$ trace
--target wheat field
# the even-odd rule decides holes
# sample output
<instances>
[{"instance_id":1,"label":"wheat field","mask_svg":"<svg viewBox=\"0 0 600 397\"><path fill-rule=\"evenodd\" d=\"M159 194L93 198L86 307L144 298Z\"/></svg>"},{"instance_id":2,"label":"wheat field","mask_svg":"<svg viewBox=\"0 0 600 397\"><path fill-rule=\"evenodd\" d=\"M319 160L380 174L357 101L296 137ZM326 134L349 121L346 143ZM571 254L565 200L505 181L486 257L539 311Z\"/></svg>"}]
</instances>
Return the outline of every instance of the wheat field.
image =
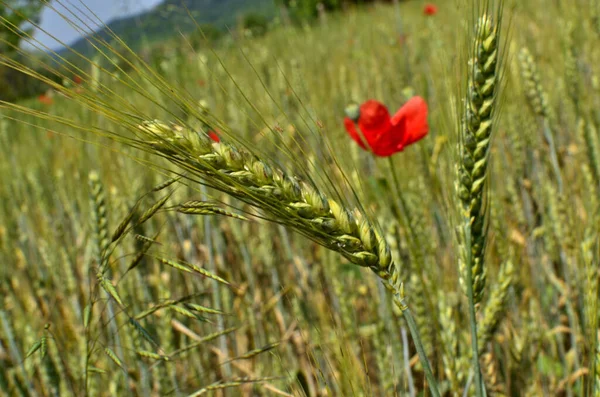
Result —
<instances>
[{"instance_id":1,"label":"wheat field","mask_svg":"<svg viewBox=\"0 0 600 397\"><path fill-rule=\"evenodd\" d=\"M33 51L24 63L0 54L0 63L45 81L49 91L40 97L0 106L0 396L44 396L600 396L600 352L598 328L600 143L600 0L437 1L436 12L426 12L426 1L413 1L352 7L300 27L277 23L262 37L238 34L194 50L184 37L153 47L151 56L133 51L117 39L95 43L98 53L89 57L72 56L62 64ZM386 105L392 114L416 96L427 102L427 135L388 157L360 147L345 131L345 114L372 98ZM37 72L45 68L55 79Z\"/></svg>"}]
</instances>

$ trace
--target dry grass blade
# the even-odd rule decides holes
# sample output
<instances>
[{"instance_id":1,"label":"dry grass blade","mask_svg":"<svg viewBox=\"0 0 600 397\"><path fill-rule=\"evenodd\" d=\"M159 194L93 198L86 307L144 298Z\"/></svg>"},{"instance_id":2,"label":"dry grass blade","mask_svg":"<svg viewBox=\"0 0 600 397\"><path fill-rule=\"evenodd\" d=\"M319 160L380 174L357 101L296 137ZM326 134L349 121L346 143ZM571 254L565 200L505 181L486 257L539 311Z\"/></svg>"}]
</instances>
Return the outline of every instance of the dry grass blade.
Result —
<instances>
[{"instance_id":1,"label":"dry grass blade","mask_svg":"<svg viewBox=\"0 0 600 397\"><path fill-rule=\"evenodd\" d=\"M170 357L162 355L149 351L138 350L137 352L136 350L136 354L142 357L160 361L166 361L164 362L170 361Z\"/></svg>"},{"instance_id":2,"label":"dry grass blade","mask_svg":"<svg viewBox=\"0 0 600 397\"><path fill-rule=\"evenodd\" d=\"M167 180L164 182L156 186L152 189L152 192L157 192L163 190L182 179L182 176L178 176Z\"/></svg>"},{"instance_id":3,"label":"dry grass blade","mask_svg":"<svg viewBox=\"0 0 600 397\"><path fill-rule=\"evenodd\" d=\"M123 236L127 228L130 224L133 218L137 212L139 205L138 201L134 206L123 220L122 220L114 231L111 238L111 243L116 241Z\"/></svg>"},{"instance_id":4,"label":"dry grass blade","mask_svg":"<svg viewBox=\"0 0 600 397\"><path fill-rule=\"evenodd\" d=\"M196 311L201 313L212 314L216 314L221 315L225 314L225 313L221 311L196 304L192 303L184 303L184 304L188 309Z\"/></svg>"},{"instance_id":5,"label":"dry grass blade","mask_svg":"<svg viewBox=\"0 0 600 397\"><path fill-rule=\"evenodd\" d=\"M187 396L188 397L195 397L203 395L209 392L217 392L215 391L241 386L245 384L252 383L257 383L268 382L273 380L280 379L276 377L265 377L256 379L248 378L241 378L233 380L222 382L218 382L211 385L205 387Z\"/></svg>"},{"instance_id":6,"label":"dry grass blade","mask_svg":"<svg viewBox=\"0 0 600 397\"><path fill-rule=\"evenodd\" d=\"M159 200L152 206L141 215L137 221L138 224L142 224L155 215L166 203L173 193L174 192L171 192Z\"/></svg>"},{"instance_id":7,"label":"dry grass blade","mask_svg":"<svg viewBox=\"0 0 600 397\"><path fill-rule=\"evenodd\" d=\"M25 356L26 360L28 358L38 351L41 347L42 343L41 339L35 342L27 352Z\"/></svg>"},{"instance_id":8,"label":"dry grass blade","mask_svg":"<svg viewBox=\"0 0 600 397\"><path fill-rule=\"evenodd\" d=\"M271 343L264 346L260 348L252 350L244 354L227 360L221 363L221 365L223 365L233 361L249 359L257 356L258 355L271 350L279 346L281 342L274 342L276 343Z\"/></svg>"},{"instance_id":9,"label":"dry grass blade","mask_svg":"<svg viewBox=\"0 0 600 397\"><path fill-rule=\"evenodd\" d=\"M139 321L161 309L174 305L175 305L179 302L176 300L167 300L159 304L155 305L144 311L134 316L135 319Z\"/></svg>"},{"instance_id":10,"label":"dry grass blade","mask_svg":"<svg viewBox=\"0 0 600 397\"><path fill-rule=\"evenodd\" d=\"M121 359L115 354L113 350L107 347L104 350L104 352L111 360L116 365L123 370L125 370L125 367Z\"/></svg>"},{"instance_id":11,"label":"dry grass blade","mask_svg":"<svg viewBox=\"0 0 600 397\"><path fill-rule=\"evenodd\" d=\"M179 205L177 208L177 211L184 214L193 215L221 215L230 217L242 220L248 220L248 218L225 210L211 203L199 201L189 201Z\"/></svg>"},{"instance_id":12,"label":"dry grass blade","mask_svg":"<svg viewBox=\"0 0 600 397\"><path fill-rule=\"evenodd\" d=\"M98 279L98 284L104 289L107 294L111 297L122 307L124 306L122 301L118 293L111 280L105 277L101 274L100 273L97 275Z\"/></svg>"}]
</instances>

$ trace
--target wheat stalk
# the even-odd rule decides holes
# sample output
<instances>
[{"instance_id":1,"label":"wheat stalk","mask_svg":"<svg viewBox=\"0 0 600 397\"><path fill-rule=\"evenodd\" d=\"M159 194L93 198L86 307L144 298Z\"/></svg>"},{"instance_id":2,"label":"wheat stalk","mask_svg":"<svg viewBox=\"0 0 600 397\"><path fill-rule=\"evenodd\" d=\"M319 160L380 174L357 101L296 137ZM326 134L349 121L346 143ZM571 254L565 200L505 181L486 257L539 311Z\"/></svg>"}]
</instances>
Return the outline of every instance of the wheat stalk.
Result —
<instances>
[{"instance_id":1,"label":"wheat stalk","mask_svg":"<svg viewBox=\"0 0 600 397\"><path fill-rule=\"evenodd\" d=\"M550 112L548 104L547 95L542 86L540 76L533 58L529 50L525 47L520 50L519 57L521 73L525 87L524 86L526 96L529 104L534 114L545 119L550 118Z\"/></svg>"},{"instance_id":2,"label":"wheat stalk","mask_svg":"<svg viewBox=\"0 0 600 397\"><path fill-rule=\"evenodd\" d=\"M558 161L554 140L552 127L554 124L553 115L548 104L547 95L542 86L541 79L534 60L528 49L525 47L521 49L519 56L522 79L525 86L525 94L531 109L540 121L544 137L549 147L551 163L559 189L562 193L563 184L560 167Z\"/></svg>"},{"instance_id":3,"label":"wheat stalk","mask_svg":"<svg viewBox=\"0 0 600 397\"><path fill-rule=\"evenodd\" d=\"M469 300L469 311L471 327L471 339L476 392L478 397L483 396L483 386L478 357L477 329L475 307L482 299L486 282L485 253L489 210L486 194L490 146L497 102L499 44L499 29L489 15L484 14L479 20L476 26L473 54L470 60L464 118L461 125L459 155L455 185L460 204L459 209L460 217L458 229L460 282Z\"/></svg>"},{"instance_id":4,"label":"wheat stalk","mask_svg":"<svg viewBox=\"0 0 600 397\"><path fill-rule=\"evenodd\" d=\"M483 311L483 315L479 325L478 336L479 348L483 351L484 347L490 340L504 314L509 290L514 281L515 275L515 268L510 260L503 264L498 277L498 282L493 288L488 301Z\"/></svg>"},{"instance_id":5,"label":"wheat stalk","mask_svg":"<svg viewBox=\"0 0 600 397\"><path fill-rule=\"evenodd\" d=\"M97 172L92 170L89 175L90 194L91 198L93 227L96 245L97 265L101 268L105 268L104 255L106 252L110 243L109 237L107 211L104 189Z\"/></svg>"},{"instance_id":6,"label":"wheat stalk","mask_svg":"<svg viewBox=\"0 0 600 397\"><path fill-rule=\"evenodd\" d=\"M329 199L312 184L305 182L243 149L230 144L213 142L204 132L198 132L182 126L155 121L148 121L140 124L139 129L147 137L143 144L146 150L160 155L185 170L187 175L199 177L205 184L261 209L275 221L291 228L327 248L340 253L351 262L374 271L393 296L393 301L403 313L413 337L433 395L439 397L439 392L425 353L414 318L405 301L399 267L393 262L388 244L382 234L369 221L362 211L357 209L350 211L334 200Z\"/></svg>"},{"instance_id":7,"label":"wheat stalk","mask_svg":"<svg viewBox=\"0 0 600 397\"><path fill-rule=\"evenodd\" d=\"M484 262L487 232L487 206L485 194L490 147L496 102L496 92L498 81L497 67L498 63L498 32L489 16L484 16L478 21L475 56L471 59L468 90L465 111L465 118L462 124L459 154L458 176L455 185L461 205L460 212L468 227L459 229L460 245L460 259L459 264L462 284L465 289L467 282L465 278L467 264L470 263L474 301L479 304L483 295L486 277Z\"/></svg>"},{"instance_id":8,"label":"wheat stalk","mask_svg":"<svg viewBox=\"0 0 600 397\"><path fill-rule=\"evenodd\" d=\"M392 260L390 248L381 234L359 210L350 211L334 200L329 199L312 185L288 174L247 151L231 144L213 142L205 133L193 131L188 128L158 121L150 121L142 124L139 129L147 136L146 147L186 170L189 174L203 179L205 183L221 191L263 210L276 221L290 227L327 248L339 252L354 264L369 268L385 278L391 278L396 272L396 267Z\"/></svg>"}]
</instances>

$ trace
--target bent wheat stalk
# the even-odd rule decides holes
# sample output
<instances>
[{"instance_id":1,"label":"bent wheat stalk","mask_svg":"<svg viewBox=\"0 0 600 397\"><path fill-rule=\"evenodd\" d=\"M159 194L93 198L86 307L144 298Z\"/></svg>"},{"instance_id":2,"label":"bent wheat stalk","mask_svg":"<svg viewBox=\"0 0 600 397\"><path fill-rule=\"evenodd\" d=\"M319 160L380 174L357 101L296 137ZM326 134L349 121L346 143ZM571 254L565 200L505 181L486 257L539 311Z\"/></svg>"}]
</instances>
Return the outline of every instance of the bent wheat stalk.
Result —
<instances>
[{"instance_id":1,"label":"bent wheat stalk","mask_svg":"<svg viewBox=\"0 0 600 397\"><path fill-rule=\"evenodd\" d=\"M312 185L286 173L255 156L246 150L227 143L214 143L204 132L197 132L182 126L155 121L150 121L141 124L139 128L148 140L144 144L149 151L160 155L184 169L191 175L201 179L208 185L263 210L275 221L291 227L325 247L340 253L353 263L371 269L385 279L391 279L396 272L388 244L376 228L357 210L351 212L335 201L327 198Z\"/></svg>"},{"instance_id":2,"label":"bent wheat stalk","mask_svg":"<svg viewBox=\"0 0 600 397\"><path fill-rule=\"evenodd\" d=\"M187 178L198 177L206 184L264 211L274 221L289 227L327 248L340 253L351 262L374 271L393 296L394 303L401 309L409 327L433 395L439 396L437 385L424 351L416 324L408 307L405 303L399 267L393 262L389 246L378 229L374 227L360 210L350 211L333 199L329 199L309 183L287 174L279 168L271 165L246 150L227 143L212 141L204 132L198 132L182 126L155 121L148 121L140 124L139 129L146 138L140 142L144 149L161 156L185 170Z\"/></svg>"}]
</instances>

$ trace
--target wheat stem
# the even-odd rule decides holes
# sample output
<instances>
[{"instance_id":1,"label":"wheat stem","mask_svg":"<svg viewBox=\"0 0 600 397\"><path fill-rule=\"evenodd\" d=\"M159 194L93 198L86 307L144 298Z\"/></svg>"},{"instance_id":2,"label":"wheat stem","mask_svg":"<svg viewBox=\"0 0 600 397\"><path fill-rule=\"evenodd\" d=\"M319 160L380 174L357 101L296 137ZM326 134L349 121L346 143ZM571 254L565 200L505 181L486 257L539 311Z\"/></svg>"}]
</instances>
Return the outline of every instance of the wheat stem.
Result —
<instances>
[{"instance_id":1,"label":"wheat stem","mask_svg":"<svg viewBox=\"0 0 600 397\"><path fill-rule=\"evenodd\" d=\"M467 283L466 282L468 303L470 329L471 333L471 343L473 362L472 362L475 379L475 388L477 397L483 397L484 390L482 381L481 368L480 370L477 328L477 322L475 309L473 285L473 279L471 261L473 260L469 249L467 255L466 267ZM466 234L468 242L467 247L470 247L470 231L466 231Z\"/></svg>"},{"instance_id":2,"label":"wheat stem","mask_svg":"<svg viewBox=\"0 0 600 397\"><path fill-rule=\"evenodd\" d=\"M421 340L419 331L416 323L408 306L407 305L400 289L398 294L394 294L394 302L401 310L406 321L414 343L428 383L431 394L435 397L441 397L438 387L437 382L434 376Z\"/></svg>"},{"instance_id":3,"label":"wheat stem","mask_svg":"<svg viewBox=\"0 0 600 397\"><path fill-rule=\"evenodd\" d=\"M459 259L460 281L465 289L468 300L469 321L471 334L472 358L476 395L480 397L484 396L484 391L479 360L476 309L476 305L481 302L485 287L486 276L485 255L489 209L486 197L488 166L497 99L499 46L498 41L499 28L490 16L484 14L479 20L476 27L474 47L469 64L467 95L465 101L465 114L460 134L459 159L456 187L457 195L460 201L459 211L460 217L458 232L460 250Z\"/></svg>"}]
</instances>

